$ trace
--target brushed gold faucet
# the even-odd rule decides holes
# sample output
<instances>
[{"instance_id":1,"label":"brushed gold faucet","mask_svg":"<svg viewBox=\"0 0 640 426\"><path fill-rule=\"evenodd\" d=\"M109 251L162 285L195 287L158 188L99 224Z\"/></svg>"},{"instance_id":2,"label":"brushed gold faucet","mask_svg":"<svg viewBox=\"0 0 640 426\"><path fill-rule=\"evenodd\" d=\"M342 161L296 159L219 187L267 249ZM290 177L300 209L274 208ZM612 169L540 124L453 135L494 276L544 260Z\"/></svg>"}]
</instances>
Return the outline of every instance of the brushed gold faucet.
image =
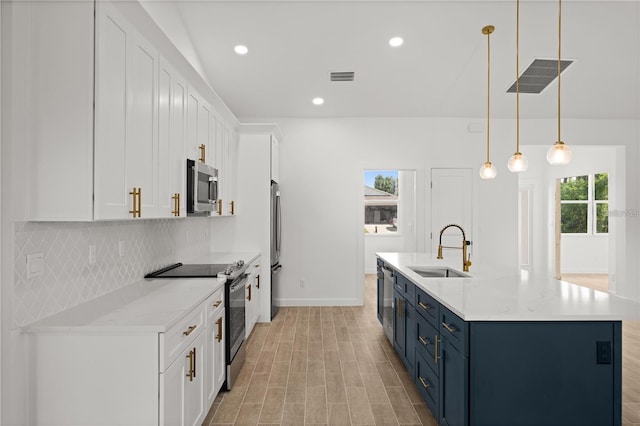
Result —
<instances>
[{"instance_id":1,"label":"brushed gold faucet","mask_svg":"<svg viewBox=\"0 0 640 426\"><path fill-rule=\"evenodd\" d=\"M466 239L465 232L462 227L456 224L449 224L444 227L440 232L439 243L438 250L437 259L443 259L442 252L443 248L458 249L462 249L463 267L463 272L469 272L469 267L472 263L470 260L470 253L467 257L467 246L472 243ZM459 229L462 233L462 247L456 247L442 246L442 236L445 230L450 227L455 227Z\"/></svg>"}]
</instances>

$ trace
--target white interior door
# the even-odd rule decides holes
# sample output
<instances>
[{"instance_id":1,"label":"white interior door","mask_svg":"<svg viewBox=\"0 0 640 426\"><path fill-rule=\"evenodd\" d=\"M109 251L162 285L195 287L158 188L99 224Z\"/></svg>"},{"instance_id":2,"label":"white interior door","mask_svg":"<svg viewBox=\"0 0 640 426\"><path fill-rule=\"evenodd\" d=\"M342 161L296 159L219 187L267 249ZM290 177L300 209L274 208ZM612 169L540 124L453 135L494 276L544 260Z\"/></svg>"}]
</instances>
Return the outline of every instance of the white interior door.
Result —
<instances>
[{"instance_id":1,"label":"white interior door","mask_svg":"<svg viewBox=\"0 0 640 426\"><path fill-rule=\"evenodd\" d=\"M472 225L472 169L431 169L431 241L431 248L433 259L437 256L440 232L447 224L457 224L463 228L468 241L472 241L473 230ZM462 247L462 237L460 231L455 228L449 228L442 236L442 246ZM459 258L462 267L462 253L458 250L444 249L443 258ZM468 247L469 253L473 251L473 246Z\"/></svg>"}]
</instances>

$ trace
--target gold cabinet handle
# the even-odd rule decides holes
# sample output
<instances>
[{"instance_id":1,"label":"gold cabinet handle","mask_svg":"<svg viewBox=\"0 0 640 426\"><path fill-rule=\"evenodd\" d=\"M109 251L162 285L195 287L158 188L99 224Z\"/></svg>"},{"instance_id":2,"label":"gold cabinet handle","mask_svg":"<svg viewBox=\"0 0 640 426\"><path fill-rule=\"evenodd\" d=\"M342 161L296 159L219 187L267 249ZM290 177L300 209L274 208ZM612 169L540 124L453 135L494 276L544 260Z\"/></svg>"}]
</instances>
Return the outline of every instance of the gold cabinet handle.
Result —
<instances>
[{"instance_id":1,"label":"gold cabinet handle","mask_svg":"<svg viewBox=\"0 0 640 426\"><path fill-rule=\"evenodd\" d=\"M429 388L430 386L423 377L419 376L419 379L422 385L425 389Z\"/></svg>"},{"instance_id":2,"label":"gold cabinet handle","mask_svg":"<svg viewBox=\"0 0 640 426\"><path fill-rule=\"evenodd\" d=\"M425 346L428 346L429 342L424 337L420 336L418 338L421 343Z\"/></svg>"},{"instance_id":3,"label":"gold cabinet handle","mask_svg":"<svg viewBox=\"0 0 640 426\"><path fill-rule=\"evenodd\" d=\"M196 377L197 359L196 349L194 346L193 351L193 375L194 379Z\"/></svg>"},{"instance_id":4,"label":"gold cabinet handle","mask_svg":"<svg viewBox=\"0 0 640 426\"><path fill-rule=\"evenodd\" d=\"M221 199L219 199L218 202L218 215L222 215L222 204L223 200Z\"/></svg>"},{"instance_id":5,"label":"gold cabinet handle","mask_svg":"<svg viewBox=\"0 0 640 426\"><path fill-rule=\"evenodd\" d=\"M180 215L180 193L176 193L171 197L173 201L173 208L172 213L175 217Z\"/></svg>"},{"instance_id":6,"label":"gold cabinet handle","mask_svg":"<svg viewBox=\"0 0 640 426\"><path fill-rule=\"evenodd\" d=\"M424 302L418 302L419 306L425 310L427 310L431 308L431 306L423 303Z\"/></svg>"},{"instance_id":7,"label":"gold cabinet handle","mask_svg":"<svg viewBox=\"0 0 640 426\"><path fill-rule=\"evenodd\" d=\"M453 334L454 333L458 331L455 327L445 322L442 322L443 327L448 331Z\"/></svg>"},{"instance_id":8,"label":"gold cabinet handle","mask_svg":"<svg viewBox=\"0 0 640 426\"><path fill-rule=\"evenodd\" d=\"M230 203L231 209L231 215L234 215L235 213L235 201L231 201Z\"/></svg>"},{"instance_id":9,"label":"gold cabinet handle","mask_svg":"<svg viewBox=\"0 0 640 426\"><path fill-rule=\"evenodd\" d=\"M216 301L213 305L213 307L217 307L216 308L223 302L220 300Z\"/></svg>"},{"instance_id":10,"label":"gold cabinet handle","mask_svg":"<svg viewBox=\"0 0 640 426\"><path fill-rule=\"evenodd\" d=\"M134 187L132 191L128 193L133 196L132 197L132 209L128 212L132 214L134 218L139 217L141 217L141 188Z\"/></svg>"},{"instance_id":11,"label":"gold cabinet handle","mask_svg":"<svg viewBox=\"0 0 640 426\"><path fill-rule=\"evenodd\" d=\"M247 300L250 301L251 301L251 294L252 286L249 284L247 287L248 291L248 295Z\"/></svg>"},{"instance_id":12,"label":"gold cabinet handle","mask_svg":"<svg viewBox=\"0 0 640 426\"><path fill-rule=\"evenodd\" d=\"M193 326L189 326L187 330L183 332L183 335L188 336L197 328L197 325L191 325Z\"/></svg>"},{"instance_id":13,"label":"gold cabinet handle","mask_svg":"<svg viewBox=\"0 0 640 426\"><path fill-rule=\"evenodd\" d=\"M437 365L439 359L441 358L439 355L439 345L440 339L439 341L437 334L434 339L435 344L434 355L434 360Z\"/></svg>"},{"instance_id":14,"label":"gold cabinet handle","mask_svg":"<svg viewBox=\"0 0 640 426\"><path fill-rule=\"evenodd\" d=\"M260 275L257 275L257 279L256 288L259 289L260 287ZM256 266L259 267L259 266L260 265Z\"/></svg>"},{"instance_id":15,"label":"gold cabinet handle","mask_svg":"<svg viewBox=\"0 0 640 426\"><path fill-rule=\"evenodd\" d=\"M221 342L222 338L222 317L220 317L216 322L216 323L218 327L218 332L216 336L216 340L219 342Z\"/></svg>"},{"instance_id":16,"label":"gold cabinet handle","mask_svg":"<svg viewBox=\"0 0 640 426\"><path fill-rule=\"evenodd\" d=\"M191 382L195 376L194 371L194 370L194 369L195 347L194 350L189 351L189 354L185 357L189 359L189 369L187 375L186 373L186 377L188 377Z\"/></svg>"},{"instance_id":17,"label":"gold cabinet handle","mask_svg":"<svg viewBox=\"0 0 640 426\"><path fill-rule=\"evenodd\" d=\"M203 163L205 163L205 158L206 146L203 144L202 143L199 147L200 151L200 156L199 161Z\"/></svg>"},{"instance_id":18,"label":"gold cabinet handle","mask_svg":"<svg viewBox=\"0 0 640 426\"><path fill-rule=\"evenodd\" d=\"M400 297L398 300L398 317L401 318L403 314L403 301Z\"/></svg>"}]
</instances>

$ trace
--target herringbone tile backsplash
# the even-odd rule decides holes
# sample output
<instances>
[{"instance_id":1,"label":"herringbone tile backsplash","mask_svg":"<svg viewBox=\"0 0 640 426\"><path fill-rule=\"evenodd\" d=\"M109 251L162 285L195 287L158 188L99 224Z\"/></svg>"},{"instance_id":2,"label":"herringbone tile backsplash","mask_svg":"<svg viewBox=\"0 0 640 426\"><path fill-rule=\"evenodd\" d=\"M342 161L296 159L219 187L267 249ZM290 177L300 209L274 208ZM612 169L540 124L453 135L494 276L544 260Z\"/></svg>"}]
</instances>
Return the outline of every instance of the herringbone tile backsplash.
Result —
<instances>
[{"instance_id":1,"label":"herringbone tile backsplash","mask_svg":"<svg viewBox=\"0 0 640 426\"><path fill-rule=\"evenodd\" d=\"M48 223L18 222L15 227L15 266L13 311L13 327L20 327L110 292L139 280L147 273L180 260L183 255L209 249L209 218L188 218L179 220L164 219L117 222L82 223ZM44 274L27 279L26 259L28 254L44 253ZM96 247L96 263L89 264L89 248L92 244ZM121 240L125 247L121 257L119 248Z\"/></svg>"}]
</instances>

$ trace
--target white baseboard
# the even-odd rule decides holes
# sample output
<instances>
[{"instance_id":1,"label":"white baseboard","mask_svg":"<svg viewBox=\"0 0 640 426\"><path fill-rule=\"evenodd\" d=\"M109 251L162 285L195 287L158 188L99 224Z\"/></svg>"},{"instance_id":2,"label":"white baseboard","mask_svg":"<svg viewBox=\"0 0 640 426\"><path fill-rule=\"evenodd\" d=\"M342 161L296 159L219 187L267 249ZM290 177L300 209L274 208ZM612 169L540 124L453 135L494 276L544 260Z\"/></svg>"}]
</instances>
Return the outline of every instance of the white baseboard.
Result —
<instances>
[{"instance_id":1,"label":"white baseboard","mask_svg":"<svg viewBox=\"0 0 640 426\"><path fill-rule=\"evenodd\" d=\"M277 299L277 305L280 307L313 306L362 306L362 304L359 304L355 298L345 298L323 299L310 299L306 298L302 299L284 298L286 299Z\"/></svg>"},{"instance_id":2,"label":"white baseboard","mask_svg":"<svg viewBox=\"0 0 640 426\"><path fill-rule=\"evenodd\" d=\"M561 274L607 274L609 273L608 269L601 269L599 268L594 270L576 269L571 268L565 269L564 268L561 270Z\"/></svg>"}]
</instances>

